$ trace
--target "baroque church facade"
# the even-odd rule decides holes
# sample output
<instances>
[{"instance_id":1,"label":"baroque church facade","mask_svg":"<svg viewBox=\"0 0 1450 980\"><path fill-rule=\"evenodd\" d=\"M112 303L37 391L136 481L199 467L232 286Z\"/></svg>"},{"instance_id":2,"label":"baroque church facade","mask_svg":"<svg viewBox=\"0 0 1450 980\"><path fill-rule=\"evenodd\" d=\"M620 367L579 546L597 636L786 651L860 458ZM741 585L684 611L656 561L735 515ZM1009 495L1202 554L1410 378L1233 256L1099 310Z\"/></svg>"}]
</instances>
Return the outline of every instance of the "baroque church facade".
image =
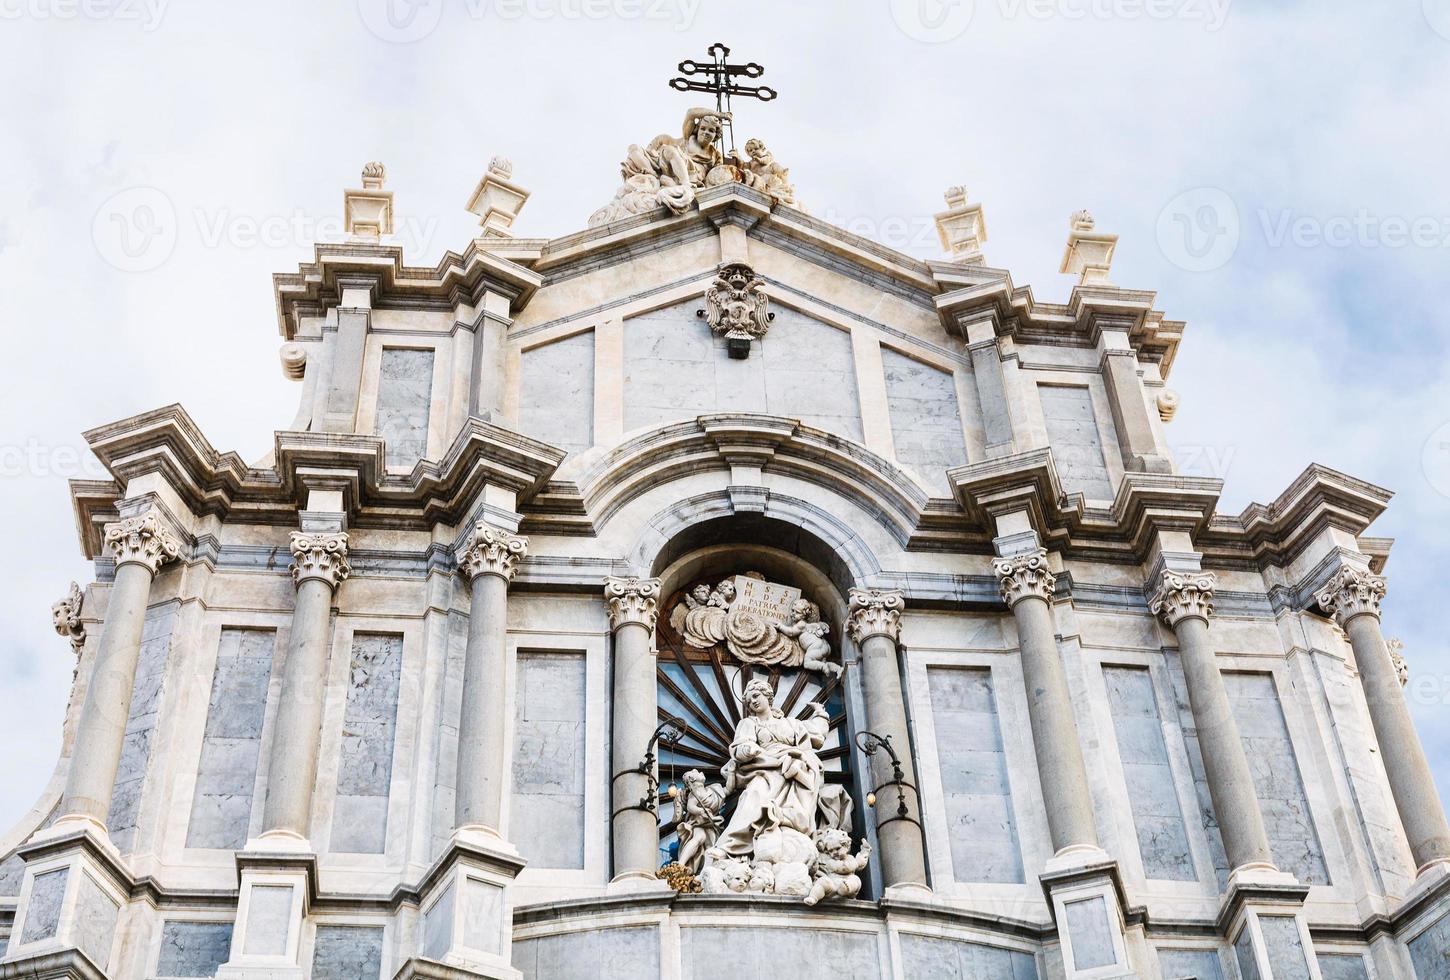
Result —
<instances>
[{"instance_id":1,"label":"baroque church facade","mask_svg":"<svg viewBox=\"0 0 1450 980\"><path fill-rule=\"evenodd\" d=\"M274 281L283 371L300 385L298 416L256 464L213 447L180 405L161 408L85 434L111 479L72 482L73 510L95 580L56 604L56 627L78 657L60 761L42 799L0 842L0 978L715 978L754 977L1231 980L1442 980L1450 975L1450 831L1402 693L1402 662L1380 633L1390 541L1368 534L1390 492L1313 464L1271 503L1220 513L1221 480L1176 474L1164 432L1178 404L1167 384L1185 326L1154 309L1154 294L1111 282L1114 237L1074 214L1061 271L1076 278L1067 303L1045 303L986 261L983 210L954 187L936 220L945 257L924 262L808 216L787 171L758 140L727 154L717 113L693 110L680 131L628 149L617 193L575 235L519 238L513 225L529 194L496 159L473 194L480 235L430 268L410 265L390 237L394 200L376 163L345 196L349 238Z\"/></svg>"}]
</instances>

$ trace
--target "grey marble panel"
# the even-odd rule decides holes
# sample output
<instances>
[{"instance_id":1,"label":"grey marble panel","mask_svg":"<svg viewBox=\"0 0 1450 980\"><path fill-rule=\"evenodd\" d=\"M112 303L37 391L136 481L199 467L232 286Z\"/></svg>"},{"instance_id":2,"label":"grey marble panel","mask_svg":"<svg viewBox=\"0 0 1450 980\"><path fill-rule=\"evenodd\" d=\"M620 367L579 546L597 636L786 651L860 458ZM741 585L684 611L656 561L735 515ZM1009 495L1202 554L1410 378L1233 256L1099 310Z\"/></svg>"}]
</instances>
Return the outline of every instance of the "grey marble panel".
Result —
<instances>
[{"instance_id":1,"label":"grey marble panel","mask_svg":"<svg viewBox=\"0 0 1450 980\"><path fill-rule=\"evenodd\" d=\"M1166 742L1150 672L1141 668L1105 667L1103 672L1140 853L1146 878L1187 881L1196 879L1183 817L1168 756Z\"/></svg>"},{"instance_id":2,"label":"grey marble panel","mask_svg":"<svg viewBox=\"0 0 1450 980\"><path fill-rule=\"evenodd\" d=\"M1197 821L1203 828L1214 865L1215 878L1221 891L1226 886L1229 868L1216 815L1214 810L1197 733L1177 652L1167 652L1177 714L1193 779L1198 807Z\"/></svg>"},{"instance_id":3,"label":"grey marble panel","mask_svg":"<svg viewBox=\"0 0 1450 980\"><path fill-rule=\"evenodd\" d=\"M456 895L456 882L450 882L443 893L424 915L422 950L423 956L440 960L448 953L453 941L454 914Z\"/></svg>"},{"instance_id":4,"label":"grey marble panel","mask_svg":"<svg viewBox=\"0 0 1450 980\"><path fill-rule=\"evenodd\" d=\"M187 847L234 849L242 847L248 837L268 688L274 653L275 633L269 630L223 629L221 635L187 838Z\"/></svg>"},{"instance_id":5,"label":"grey marble panel","mask_svg":"<svg viewBox=\"0 0 1450 980\"><path fill-rule=\"evenodd\" d=\"M375 432L385 440L386 461L388 466L410 466L423 457L427 448L433 377L434 354L432 350L385 348L382 352L377 400Z\"/></svg>"},{"instance_id":6,"label":"grey marble panel","mask_svg":"<svg viewBox=\"0 0 1450 980\"><path fill-rule=\"evenodd\" d=\"M588 978L592 980L639 980L661 976L659 929L651 926L609 928L515 941L512 946L512 962L526 980L561 980L565 978Z\"/></svg>"},{"instance_id":7,"label":"grey marble panel","mask_svg":"<svg viewBox=\"0 0 1450 980\"><path fill-rule=\"evenodd\" d=\"M1241 931L1234 945L1235 960L1238 966L1241 980L1263 980L1256 958L1249 927L1245 926Z\"/></svg>"},{"instance_id":8,"label":"grey marble panel","mask_svg":"<svg viewBox=\"0 0 1450 980\"><path fill-rule=\"evenodd\" d=\"M938 495L949 496L951 492L946 476L946 469L968 462L953 375L883 347L881 351L885 376L894 449L897 460L917 471Z\"/></svg>"},{"instance_id":9,"label":"grey marble panel","mask_svg":"<svg viewBox=\"0 0 1450 980\"><path fill-rule=\"evenodd\" d=\"M36 875L32 882L30 893L24 916L21 943L25 944L50 938L56 935L65 898L69 876L69 868L62 868Z\"/></svg>"},{"instance_id":10,"label":"grey marble panel","mask_svg":"<svg viewBox=\"0 0 1450 980\"><path fill-rule=\"evenodd\" d=\"M1330 881L1286 722L1272 676L1268 674L1226 672L1223 676L1247 754L1274 859L1279 868L1295 875L1302 883L1324 885Z\"/></svg>"},{"instance_id":11,"label":"grey marble panel","mask_svg":"<svg viewBox=\"0 0 1450 980\"><path fill-rule=\"evenodd\" d=\"M17 897L23 882L25 866L24 860L17 853L13 853L0 862L0 896Z\"/></svg>"},{"instance_id":12,"label":"grey marble panel","mask_svg":"<svg viewBox=\"0 0 1450 980\"><path fill-rule=\"evenodd\" d=\"M1050 385L1039 385L1038 390L1050 447L1063 487L1068 493L1079 492L1094 500L1111 500L1113 495L1090 391L1085 387Z\"/></svg>"},{"instance_id":13,"label":"grey marble panel","mask_svg":"<svg viewBox=\"0 0 1450 980\"><path fill-rule=\"evenodd\" d=\"M310 980L377 980L381 977L384 931L382 927L318 925L315 936Z\"/></svg>"},{"instance_id":14,"label":"grey marble panel","mask_svg":"<svg viewBox=\"0 0 1450 980\"><path fill-rule=\"evenodd\" d=\"M331 851L351 853L383 853L386 839L388 798L391 781L403 642L397 635L355 633L349 671L349 685L344 717L337 794L332 830Z\"/></svg>"},{"instance_id":15,"label":"grey marble panel","mask_svg":"<svg viewBox=\"0 0 1450 980\"><path fill-rule=\"evenodd\" d=\"M251 889L243 951L248 955L279 955L286 952L293 918L292 913L295 889L289 885L254 885Z\"/></svg>"},{"instance_id":16,"label":"grey marble panel","mask_svg":"<svg viewBox=\"0 0 1450 980\"><path fill-rule=\"evenodd\" d=\"M900 939L904 980L919 978L972 978L976 980L1039 980L1035 960L1032 954L974 943L902 933Z\"/></svg>"},{"instance_id":17,"label":"grey marble panel","mask_svg":"<svg viewBox=\"0 0 1450 980\"><path fill-rule=\"evenodd\" d=\"M991 675L989 669L933 667L928 669L928 680L954 875L958 882L1019 883L1025 880Z\"/></svg>"},{"instance_id":18,"label":"grey marble panel","mask_svg":"<svg viewBox=\"0 0 1450 980\"><path fill-rule=\"evenodd\" d=\"M1259 916L1259 921L1270 966L1272 980L1310 980L1311 974L1297 921L1292 916L1272 915Z\"/></svg>"},{"instance_id":19,"label":"grey marble panel","mask_svg":"<svg viewBox=\"0 0 1450 980\"><path fill-rule=\"evenodd\" d=\"M728 975L734 980L776 980L788 977L829 977L833 980L877 980L881 977L878 938L875 934L810 928L799 926L791 928L686 926L680 929L682 980L717 980L722 974L722 961L728 964Z\"/></svg>"},{"instance_id":20,"label":"grey marble panel","mask_svg":"<svg viewBox=\"0 0 1450 980\"><path fill-rule=\"evenodd\" d=\"M229 958L233 932L233 923L170 920L163 923L161 947L157 975L164 978L193 978L214 977L219 967Z\"/></svg>"},{"instance_id":21,"label":"grey marble panel","mask_svg":"<svg viewBox=\"0 0 1450 980\"><path fill-rule=\"evenodd\" d=\"M1317 958L1322 980L1370 980L1364 956L1356 954L1329 954L1319 953Z\"/></svg>"},{"instance_id":22,"label":"grey marble panel","mask_svg":"<svg viewBox=\"0 0 1450 980\"><path fill-rule=\"evenodd\" d=\"M584 844L585 752L585 657L579 653L521 652L518 659L512 797L510 819L511 837L531 867L583 868Z\"/></svg>"},{"instance_id":23,"label":"grey marble panel","mask_svg":"<svg viewBox=\"0 0 1450 980\"><path fill-rule=\"evenodd\" d=\"M522 352L520 359L520 388L519 427L522 432L573 453L591 447L593 440L595 334L591 331Z\"/></svg>"},{"instance_id":24,"label":"grey marble panel","mask_svg":"<svg viewBox=\"0 0 1450 980\"><path fill-rule=\"evenodd\" d=\"M705 322L694 313L703 303L695 300L627 320L624 325L626 354L624 389L624 414L626 431L716 412L758 412L797 418L809 425L860 441L862 429L850 334L789 309L777 307L775 321L768 335L744 360L729 359L722 339L713 336Z\"/></svg>"},{"instance_id":25,"label":"grey marble panel","mask_svg":"<svg viewBox=\"0 0 1450 980\"><path fill-rule=\"evenodd\" d=\"M1100 896L1065 903L1064 907L1067 929L1077 969L1082 970L1107 966L1117 962L1109 924L1105 900Z\"/></svg>"},{"instance_id":26,"label":"grey marble panel","mask_svg":"<svg viewBox=\"0 0 1450 980\"><path fill-rule=\"evenodd\" d=\"M1408 943L1411 958L1418 980L1438 980L1438 978L1450 977L1450 916L1446 916Z\"/></svg>"},{"instance_id":27,"label":"grey marble panel","mask_svg":"<svg viewBox=\"0 0 1450 980\"><path fill-rule=\"evenodd\" d=\"M140 803L150 759L151 746L160 710L173 629L179 603L169 602L151 608L147 611L121 758L119 762L107 822L112 841L122 853L128 853L133 846Z\"/></svg>"},{"instance_id":28,"label":"grey marble panel","mask_svg":"<svg viewBox=\"0 0 1450 980\"><path fill-rule=\"evenodd\" d=\"M1163 980L1225 980L1218 952L1210 950L1175 950L1161 949L1157 952Z\"/></svg>"},{"instance_id":29,"label":"grey marble panel","mask_svg":"<svg viewBox=\"0 0 1450 980\"><path fill-rule=\"evenodd\" d=\"M75 933L75 945L97 966L103 971L108 971L116 924L119 914L119 905L87 874L81 873L78 882Z\"/></svg>"}]
</instances>

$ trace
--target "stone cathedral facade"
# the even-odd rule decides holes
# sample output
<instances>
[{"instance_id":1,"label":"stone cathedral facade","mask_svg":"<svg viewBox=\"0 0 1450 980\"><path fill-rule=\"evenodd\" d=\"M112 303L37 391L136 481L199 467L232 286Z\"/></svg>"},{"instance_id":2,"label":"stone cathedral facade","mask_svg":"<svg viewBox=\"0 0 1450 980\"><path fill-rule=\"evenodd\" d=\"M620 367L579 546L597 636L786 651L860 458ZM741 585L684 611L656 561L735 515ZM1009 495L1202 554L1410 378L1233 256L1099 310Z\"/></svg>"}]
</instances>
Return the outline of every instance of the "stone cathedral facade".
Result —
<instances>
[{"instance_id":1,"label":"stone cathedral facade","mask_svg":"<svg viewBox=\"0 0 1450 980\"><path fill-rule=\"evenodd\" d=\"M214 448L180 405L161 408L85 434L112 479L71 484L79 537L95 578L56 604L56 626L78 658L59 766L42 800L0 840L0 978L449 978L987 978L1005 980L1443 980L1450 975L1450 832L1400 687L1402 662L1380 633L1390 541L1369 533L1390 492L1313 464L1272 503L1220 513L1220 480L1176 474L1164 432L1178 402L1167 384L1185 326L1154 309L1154 294L1110 281L1114 237L1074 214L1061 270L1074 278L1067 303L1046 303L985 259L983 209L954 187L938 220L944 258L923 262L808 216L783 167L759 140L726 154L715 114L693 111L680 131L628 148L617 193L573 235L521 238L513 226L528 194L496 159L472 195L479 237L425 268L390 243L394 202L376 163L345 196L349 238L274 281L283 371L299 383L298 415L260 462Z\"/></svg>"}]
</instances>

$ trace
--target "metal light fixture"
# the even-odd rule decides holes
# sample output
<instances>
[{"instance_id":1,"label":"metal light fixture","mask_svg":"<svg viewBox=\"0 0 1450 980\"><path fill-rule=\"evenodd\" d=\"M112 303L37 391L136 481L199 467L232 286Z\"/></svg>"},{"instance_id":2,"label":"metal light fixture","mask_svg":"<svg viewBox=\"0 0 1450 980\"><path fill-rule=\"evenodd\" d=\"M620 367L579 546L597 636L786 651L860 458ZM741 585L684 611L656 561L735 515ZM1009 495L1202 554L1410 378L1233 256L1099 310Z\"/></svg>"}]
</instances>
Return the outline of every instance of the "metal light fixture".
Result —
<instances>
[{"instance_id":1,"label":"metal light fixture","mask_svg":"<svg viewBox=\"0 0 1450 980\"><path fill-rule=\"evenodd\" d=\"M670 714L659 724L647 744L646 754L638 767L614 774L613 782L626 775L644 775L647 782L646 792L637 804L629 805L616 810L612 816L630 810L642 810L658 816L659 779L655 770L657 761L656 748L660 742L669 747L677 744L684 736L688 727L685 721ZM678 790L671 779L670 794L672 799L677 795Z\"/></svg>"},{"instance_id":2,"label":"metal light fixture","mask_svg":"<svg viewBox=\"0 0 1450 980\"><path fill-rule=\"evenodd\" d=\"M918 792L916 787L905 779L899 756L892 746L890 735L883 736L870 731L861 731L855 738L856 744L866 756L871 757L883 749L889 755L892 765L892 779L877 786L866 795L867 806L875 807L879 792L883 789L894 786L897 790L898 802L895 815L879 822L878 829L893 821L902 820L915 824L920 831L921 826L918 820L910 814L905 795L906 788L910 788L914 794Z\"/></svg>"}]
</instances>

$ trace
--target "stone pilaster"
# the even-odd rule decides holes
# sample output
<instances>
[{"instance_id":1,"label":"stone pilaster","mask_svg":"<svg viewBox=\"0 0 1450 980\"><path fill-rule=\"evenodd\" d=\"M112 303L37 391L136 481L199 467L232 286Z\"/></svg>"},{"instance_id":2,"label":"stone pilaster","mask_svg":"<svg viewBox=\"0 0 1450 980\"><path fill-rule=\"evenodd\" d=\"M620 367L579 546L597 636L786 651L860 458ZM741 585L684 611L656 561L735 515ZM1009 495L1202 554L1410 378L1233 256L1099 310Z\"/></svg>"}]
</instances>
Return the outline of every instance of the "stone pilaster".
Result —
<instances>
[{"instance_id":1,"label":"stone pilaster","mask_svg":"<svg viewBox=\"0 0 1450 980\"><path fill-rule=\"evenodd\" d=\"M1433 775L1404 697L1398 669L1381 633L1380 605L1386 593L1385 579L1366 568L1346 563L1340 565L1326 585L1315 594L1317 602L1348 634L1390 786L1419 873L1450 863L1450 828L1437 794Z\"/></svg>"},{"instance_id":2,"label":"stone pilaster","mask_svg":"<svg viewBox=\"0 0 1450 980\"><path fill-rule=\"evenodd\" d=\"M651 890L665 887L654 876L659 865L657 815L646 806L652 784L647 774L639 771L657 723L657 689L654 632L658 614L660 583L659 579L606 577L604 591L614 648L614 671L612 785L614 875L610 885L616 890Z\"/></svg>"},{"instance_id":3,"label":"stone pilaster","mask_svg":"<svg viewBox=\"0 0 1450 980\"><path fill-rule=\"evenodd\" d=\"M874 810L884 887L891 889L926 891L928 887L913 750L903 696L898 648L901 617L906 605L901 591L873 589L852 589L849 594L848 630L859 648L867 726L871 732L888 739L899 760L905 787L891 785L895 777L890 754L879 750L869 757L871 784L876 797Z\"/></svg>"}]
</instances>

